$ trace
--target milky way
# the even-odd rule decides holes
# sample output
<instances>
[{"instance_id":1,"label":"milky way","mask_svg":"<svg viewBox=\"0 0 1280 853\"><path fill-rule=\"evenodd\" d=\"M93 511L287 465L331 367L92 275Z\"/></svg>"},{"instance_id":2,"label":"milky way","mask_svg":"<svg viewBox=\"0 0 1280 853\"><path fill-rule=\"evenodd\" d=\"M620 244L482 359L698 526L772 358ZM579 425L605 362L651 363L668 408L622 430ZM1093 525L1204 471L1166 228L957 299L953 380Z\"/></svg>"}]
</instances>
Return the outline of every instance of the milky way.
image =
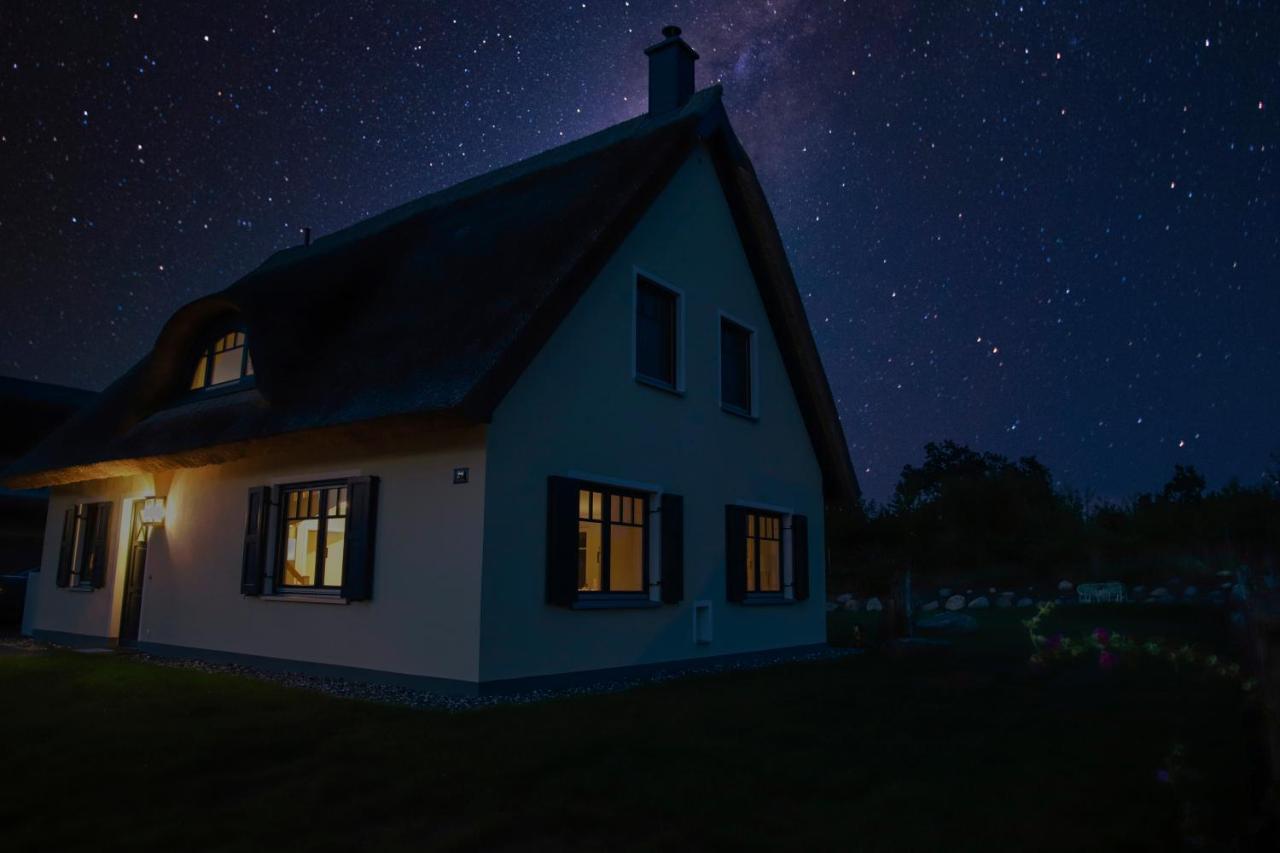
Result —
<instances>
[{"instance_id":1,"label":"milky way","mask_svg":"<svg viewBox=\"0 0 1280 853\"><path fill-rule=\"evenodd\" d=\"M1068 486L1111 498L1159 486L1175 463L1199 465L1216 485L1233 475L1253 483L1280 445L1280 219L1275 161L1280 150L1280 13L1267 3L1039 3L633 2L570 3L251 2L98 4L5 2L0 11L0 373L100 389L145 353L170 312L197 296L226 286L311 226L318 234L632 116L645 109L645 47L673 22L700 53L699 86L722 81L730 117L756 165L782 231L840 409L864 491L884 499L903 464L919 460L924 442L948 438L1011 455L1037 455Z\"/></svg>"}]
</instances>

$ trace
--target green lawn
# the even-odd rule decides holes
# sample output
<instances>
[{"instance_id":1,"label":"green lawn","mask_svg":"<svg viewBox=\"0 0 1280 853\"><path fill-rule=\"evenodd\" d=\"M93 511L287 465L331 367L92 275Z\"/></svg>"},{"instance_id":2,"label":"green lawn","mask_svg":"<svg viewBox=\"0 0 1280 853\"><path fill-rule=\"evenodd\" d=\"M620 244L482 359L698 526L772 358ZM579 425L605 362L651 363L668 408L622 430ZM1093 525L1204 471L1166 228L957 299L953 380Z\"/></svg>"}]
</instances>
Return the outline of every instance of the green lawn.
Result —
<instances>
[{"instance_id":1,"label":"green lawn","mask_svg":"<svg viewBox=\"0 0 1280 853\"><path fill-rule=\"evenodd\" d=\"M943 652L891 656L873 652L840 660L697 678L615 694L451 714L343 700L239 677L151 666L124 658L62 652L0 657L0 751L9 777L0 805L0 842L5 850L98 850L128 843L133 850L386 849L631 849L1056 850L1175 850L1182 813L1191 814L1198 831L1223 839L1243 830L1249 803L1250 744L1241 733L1246 704L1229 683L1156 665L1104 673L1087 665L1036 676L1027 672L1018 612L991 611L978 634ZM1080 608L1055 620L1066 628L1098 624L1222 644L1221 625L1194 609ZM1189 767L1199 778L1180 797L1155 774L1174 744L1184 744ZM833 614L832 639L849 636L852 614Z\"/></svg>"}]
</instances>

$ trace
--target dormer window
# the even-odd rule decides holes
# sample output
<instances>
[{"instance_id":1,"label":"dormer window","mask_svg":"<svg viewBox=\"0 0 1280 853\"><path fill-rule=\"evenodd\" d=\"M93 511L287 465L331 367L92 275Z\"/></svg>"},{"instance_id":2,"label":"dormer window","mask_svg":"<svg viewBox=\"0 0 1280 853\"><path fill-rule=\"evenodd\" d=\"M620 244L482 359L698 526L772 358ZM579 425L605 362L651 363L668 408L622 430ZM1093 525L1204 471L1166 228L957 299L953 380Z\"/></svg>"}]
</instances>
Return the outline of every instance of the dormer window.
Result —
<instances>
[{"instance_id":1,"label":"dormer window","mask_svg":"<svg viewBox=\"0 0 1280 853\"><path fill-rule=\"evenodd\" d=\"M192 391L225 386L254 375L253 363L247 346L246 334L241 331L230 331L218 338L202 352L195 367L190 386Z\"/></svg>"}]
</instances>

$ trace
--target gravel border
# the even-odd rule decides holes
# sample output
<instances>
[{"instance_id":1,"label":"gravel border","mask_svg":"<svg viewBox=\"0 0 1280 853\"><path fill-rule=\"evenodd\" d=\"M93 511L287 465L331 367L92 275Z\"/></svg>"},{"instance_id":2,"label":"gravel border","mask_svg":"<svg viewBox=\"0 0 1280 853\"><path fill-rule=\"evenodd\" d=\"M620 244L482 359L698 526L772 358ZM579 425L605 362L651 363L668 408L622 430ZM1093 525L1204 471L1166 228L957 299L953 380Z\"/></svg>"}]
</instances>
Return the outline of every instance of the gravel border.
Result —
<instances>
[{"instance_id":1,"label":"gravel border","mask_svg":"<svg viewBox=\"0 0 1280 853\"><path fill-rule=\"evenodd\" d=\"M762 654L739 660L716 663L677 663L644 674L623 678L606 678L587 684L476 696L452 695L412 689L402 686L334 677L313 676L265 669L239 664L212 663L191 658L162 657L141 653L130 654L129 658L140 663L204 672L232 674L281 685L320 692L336 697L425 709L459 712L509 705L529 704L562 698L619 692L643 686L660 684L689 677L758 669L785 664L834 660L861 653L860 649L828 648L803 652Z\"/></svg>"}]
</instances>

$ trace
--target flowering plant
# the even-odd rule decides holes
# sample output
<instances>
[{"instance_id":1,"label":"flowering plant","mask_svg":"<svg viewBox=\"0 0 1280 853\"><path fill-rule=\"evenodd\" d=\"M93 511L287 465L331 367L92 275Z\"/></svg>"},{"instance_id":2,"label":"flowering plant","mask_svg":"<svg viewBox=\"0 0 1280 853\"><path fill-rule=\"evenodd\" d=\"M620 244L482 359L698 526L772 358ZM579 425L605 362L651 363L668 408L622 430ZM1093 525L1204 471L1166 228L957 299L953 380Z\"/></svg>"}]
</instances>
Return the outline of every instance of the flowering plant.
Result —
<instances>
[{"instance_id":1,"label":"flowering plant","mask_svg":"<svg viewBox=\"0 0 1280 853\"><path fill-rule=\"evenodd\" d=\"M1041 668L1051 661L1073 660L1085 655L1096 656L1098 667L1104 671L1112 671L1122 660L1133 661L1145 658L1168 661L1177 667L1186 666L1200 669L1208 673L1238 681L1243 690L1251 691L1258 685L1255 678L1243 678L1240 664L1223 659L1218 655L1201 651L1187 643L1178 644L1158 638L1138 640L1100 626L1078 640L1058 632L1045 636L1039 632L1042 624L1055 608L1054 602L1040 604L1035 615L1023 622L1032 645L1031 666Z\"/></svg>"}]
</instances>

